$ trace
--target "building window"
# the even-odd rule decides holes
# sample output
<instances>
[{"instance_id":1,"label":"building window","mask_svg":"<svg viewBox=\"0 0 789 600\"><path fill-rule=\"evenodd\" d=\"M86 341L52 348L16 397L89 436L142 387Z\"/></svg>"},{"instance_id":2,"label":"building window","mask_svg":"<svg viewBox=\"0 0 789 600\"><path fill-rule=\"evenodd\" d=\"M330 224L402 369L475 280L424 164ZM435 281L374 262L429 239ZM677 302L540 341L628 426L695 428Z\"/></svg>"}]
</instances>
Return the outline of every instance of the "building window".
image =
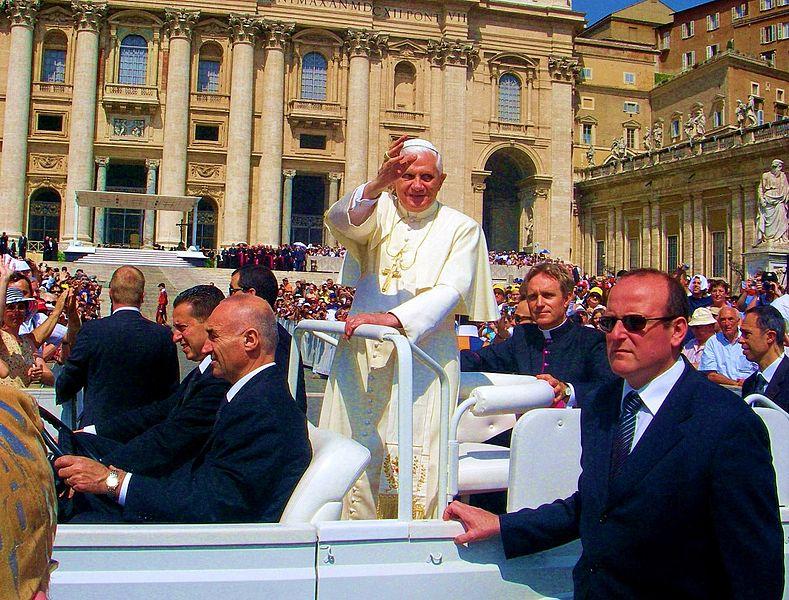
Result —
<instances>
[{"instance_id":1,"label":"building window","mask_svg":"<svg viewBox=\"0 0 789 600\"><path fill-rule=\"evenodd\" d=\"M411 111L415 111L416 107L416 70L413 64L404 61L399 63L395 68L394 75L394 105L395 109Z\"/></svg>"},{"instance_id":2,"label":"building window","mask_svg":"<svg viewBox=\"0 0 789 600\"><path fill-rule=\"evenodd\" d=\"M304 134L299 135L299 147L302 149L325 150L327 146L327 139L325 135Z\"/></svg>"},{"instance_id":3,"label":"building window","mask_svg":"<svg viewBox=\"0 0 789 600\"><path fill-rule=\"evenodd\" d=\"M636 81L636 77L635 73L626 72L623 74L623 78L624 84L629 85L635 85Z\"/></svg>"},{"instance_id":4,"label":"building window","mask_svg":"<svg viewBox=\"0 0 789 600\"><path fill-rule=\"evenodd\" d=\"M678 139L680 136L681 127L681 123L680 119L673 119L671 122L671 135L672 139Z\"/></svg>"},{"instance_id":5,"label":"building window","mask_svg":"<svg viewBox=\"0 0 789 600\"><path fill-rule=\"evenodd\" d=\"M681 35L682 39L686 39L692 37L695 32L694 21L689 21L681 25Z\"/></svg>"},{"instance_id":6,"label":"building window","mask_svg":"<svg viewBox=\"0 0 789 600\"><path fill-rule=\"evenodd\" d=\"M740 19L744 18L748 13L748 7L747 3L742 3L732 8L732 20Z\"/></svg>"},{"instance_id":7,"label":"building window","mask_svg":"<svg viewBox=\"0 0 789 600\"><path fill-rule=\"evenodd\" d=\"M760 87L759 83L755 82L751 82L751 95L758 97L760 96Z\"/></svg>"},{"instance_id":8,"label":"building window","mask_svg":"<svg viewBox=\"0 0 789 600\"><path fill-rule=\"evenodd\" d=\"M713 127L716 128L722 127L724 123L723 120L723 107L718 106L713 109L712 117Z\"/></svg>"},{"instance_id":9,"label":"building window","mask_svg":"<svg viewBox=\"0 0 789 600\"><path fill-rule=\"evenodd\" d=\"M605 273L605 240L596 240L596 274L600 275Z\"/></svg>"},{"instance_id":10,"label":"building window","mask_svg":"<svg viewBox=\"0 0 789 600\"><path fill-rule=\"evenodd\" d=\"M706 19L707 25L707 31L711 31L715 30L719 28L719 14L718 12L707 15Z\"/></svg>"},{"instance_id":11,"label":"building window","mask_svg":"<svg viewBox=\"0 0 789 600\"><path fill-rule=\"evenodd\" d=\"M135 85L145 85L147 78L147 51L148 53L147 41L141 35L127 35L121 43L119 65L118 82L122 84Z\"/></svg>"},{"instance_id":12,"label":"building window","mask_svg":"<svg viewBox=\"0 0 789 600\"><path fill-rule=\"evenodd\" d=\"M587 110L594 110L595 104L593 97L581 97L581 108Z\"/></svg>"},{"instance_id":13,"label":"building window","mask_svg":"<svg viewBox=\"0 0 789 600\"><path fill-rule=\"evenodd\" d=\"M582 70L582 78L584 81L588 81L592 80L592 68L590 67L584 67Z\"/></svg>"},{"instance_id":14,"label":"building window","mask_svg":"<svg viewBox=\"0 0 789 600\"><path fill-rule=\"evenodd\" d=\"M709 59L713 58L715 56L720 52L718 44L714 44L706 46L706 58Z\"/></svg>"},{"instance_id":15,"label":"building window","mask_svg":"<svg viewBox=\"0 0 789 600\"><path fill-rule=\"evenodd\" d=\"M764 110L759 108L756 112L757 121L757 125L763 125L764 123Z\"/></svg>"},{"instance_id":16,"label":"building window","mask_svg":"<svg viewBox=\"0 0 789 600\"><path fill-rule=\"evenodd\" d=\"M198 65L197 88L198 92L216 93L220 91L220 72L222 61L222 49L216 43L206 43L201 47L199 57Z\"/></svg>"},{"instance_id":17,"label":"building window","mask_svg":"<svg viewBox=\"0 0 789 600\"><path fill-rule=\"evenodd\" d=\"M670 31L666 31L661 34L661 38L660 49L662 50L666 50L670 49L670 39L671 41Z\"/></svg>"},{"instance_id":18,"label":"building window","mask_svg":"<svg viewBox=\"0 0 789 600\"><path fill-rule=\"evenodd\" d=\"M637 138L636 129L631 127L625 128L625 137L626 147L632 149L637 149Z\"/></svg>"},{"instance_id":19,"label":"building window","mask_svg":"<svg viewBox=\"0 0 789 600\"><path fill-rule=\"evenodd\" d=\"M717 278L724 277L726 264L726 231L716 231L712 233L712 276Z\"/></svg>"},{"instance_id":20,"label":"building window","mask_svg":"<svg viewBox=\"0 0 789 600\"><path fill-rule=\"evenodd\" d=\"M304 56L302 63L301 99L325 101L327 97L327 70L328 64L326 58L318 52L311 52Z\"/></svg>"},{"instance_id":21,"label":"building window","mask_svg":"<svg viewBox=\"0 0 789 600\"><path fill-rule=\"evenodd\" d=\"M773 24L760 28L760 42L763 44L771 43L777 40L777 25Z\"/></svg>"},{"instance_id":22,"label":"building window","mask_svg":"<svg viewBox=\"0 0 789 600\"><path fill-rule=\"evenodd\" d=\"M688 69L694 66L696 62L695 57L695 51L689 51L682 54L682 69Z\"/></svg>"},{"instance_id":23,"label":"building window","mask_svg":"<svg viewBox=\"0 0 789 600\"><path fill-rule=\"evenodd\" d=\"M764 52L760 54L760 57L765 61L771 66L774 66L775 54L775 50L771 50L771 51Z\"/></svg>"},{"instance_id":24,"label":"building window","mask_svg":"<svg viewBox=\"0 0 789 600\"><path fill-rule=\"evenodd\" d=\"M51 31L45 38L41 69L41 81L62 83L65 82L65 74L67 50L67 40L64 33L60 31Z\"/></svg>"},{"instance_id":25,"label":"building window","mask_svg":"<svg viewBox=\"0 0 789 600\"><path fill-rule=\"evenodd\" d=\"M204 141L219 142L219 125L201 124L195 124L195 132L194 139L197 141Z\"/></svg>"},{"instance_id":26,"label":"building window","mask_svg":"<svg viewBox=\"0 0 789 600\"><path fill-rule=\"evenodd\" d=\"M789 22L783 22L778 27L778 39L781 40L789 39Z\"/></svg>"},{"instance_id":27,"label":"building window","mask_svg":"<svg viewBox=\"0 0 789 600\"><path fill-rule=\"evenodd\" d=\"M666 239L667 243L667 271L670 273L676 270L678 265L678 257L679 237L676 235L668 235Z\"/></svg>"},{"instance_id":28,"label":"building window","mask_svg":"<svg viewBox=\"0 0 789 600\"><path fill-rule=\"evenodd\" d=\"M582 138L581 140L582 144L587 146L593 144L593 124L589 123L582 123Z\"/></svg>"},{"instance_id":29,"label":"building window","mask_svg":"<svg viewBox=\"0 0 789 600\"><path fill-rule=\"evenodd\" d=\"M509 122L520 122L521 84L519 79L514 74L503 74L499 81L499 120Z\"/></svg>"},{"instance_id":30,"label":"building window","mask_svg":"<svg viewBox=\"0 0 789 600\"><path fill-rule=\"evenodd\" d=\"M760 10L762 11L771 10L776 5L775 0L760 0Z\"/></svg>"},{"instance_id":31,"label":"building window","mask_svg":"<svg viewBox=\"0 0 789 600\"><path fill-rule=\"evenodd\" d=\"M636 269L641 267L640 254L640 241L638 237L633 237L628 239L629 262L628 269Z\"/></svg>"},{"instance_id":32,"label":"building window","mask_svg":"<svg viewBox=\"0 0 789 600\"><path fill-rule=\"evenodd\" d=\"M776 101L780 103L784 103L785 101L785 93L784 89L778 88L776 88Z\"/></svg>"},{"instance_id":33,"label":"building window","mask_svg":"<svg viewBox=\"0 0 789 600\"><path fill-rule=\"evenodd\" d=\"M639 114L639 104L636 102L628 101L623 103L623 112L631 114Z\"/></svg>"},{"instance_id":34,"label":"building window","mask_svg":"<svg viewBox=\"0 0 789 600\"><path fill-rule=\"evenodd\" d=\"M39 131L54 132L63 132L63 126L64 118L62 114L57 114L37 113L36 128Z\"/></svg>"}]
</instances>

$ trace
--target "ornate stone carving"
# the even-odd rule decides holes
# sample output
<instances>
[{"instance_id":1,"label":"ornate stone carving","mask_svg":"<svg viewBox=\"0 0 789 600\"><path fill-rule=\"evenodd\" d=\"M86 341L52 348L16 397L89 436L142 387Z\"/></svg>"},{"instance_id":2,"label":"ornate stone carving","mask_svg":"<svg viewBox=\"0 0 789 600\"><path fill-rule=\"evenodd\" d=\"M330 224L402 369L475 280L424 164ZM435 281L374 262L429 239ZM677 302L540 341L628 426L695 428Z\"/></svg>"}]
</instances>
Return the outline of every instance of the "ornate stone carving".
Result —
<instances>
[{"instance_id":1,"label":"ornate stone carving","mask_svg":"<svg viewBox=\"0 0 789 600\"><path fill-rule=\"evenodd\" d=\"M231 30L231 37L234 43L250 43L254 44L256 36L260 29L260 21L255 16L246 14L231 14L229 18L229 22Z\"/></svg>"},{"instance_id":2,"label":"ornate stone carving","mask_svg":"<svg viewBox=\"0 0 789 600\"><path fill-rule=\"evenodd\" d=\"M266 47L276 49L285 49L290 41L291 36L295 30L295 23L286 23L279 21L263 21L260 26L266 35Z\"/></svg>"},{"instance_id":3,"label":"ornate stone carving","mask_svg":"<svg viewBox=\"0 0 789 600\"><path fill-rule=\"evenodd\" d=\"M349 57L359 56L376 57L381 57L388 47L388 36L362 29L350 29L346 31L345 40L345 49L348 53Z\"/></svg>"},{"instance_id":4,"label":"ornate stone carving","mask_svg":"<svg viewBox=\"0 0 789 600\"><path fill-rule=\"evenodd\" d=\"M32 176L28 178L28 196L35 190L40 188L49 187L57 190L60 194L62 199L65 192L66 184L66 176L54 178L49 176L40 176L38 177Z\"/></svg>"},{"instance_id":5,"label":"ornate stone carving","mask_svg":"<svg viewBox=\"0 0 789 600\"><path fill-rule=\"evenodd\" d=\"M145 160L145 164L147 169L150 170L158 170L162 161L159 159L150 159L150 158Z\"/></svg>"},{"instance_id":6,"label":"ornate stone carving","mask_svg":"<svg viewBox=\"0 0 789 600\"><path fill-rule=\"evenodd\" d=\"M36 23L44 23L49 25L68 26L73 25L74 21L74 17L73 13L60 6L53 6L40 11L36 18Z\"/></svg>"},{"instance_id":7,"label":"ornate stone carving","mask_svg":"<svg viewBox=\"0 0 789 600\"><path fill-rule=\"evenodd\" d=\"M146 123L146 119L139 119L119 118L115 117L112 121L113 132L112 130L113 137L126 137L143 138L145 133Z\"/></svg>"},{"instance_id":8,"label":"ornate stone carving","mask_svg":"<svg viewBox=\"0 0 789 600\"><path fill-rule=\"evenodd\" d=\"M761 181L757 191L758 197L757 237L756 246L764 243L782 246L789 245L789 197L789 181L783 170L783 161L779 159L774 159L771 164L770 170L762 174Z\"/></svg>"},{"instance_id":9,"label":"ornate stone carving","mask_svg":"<svg viewBox=\"0 0 789 600\"><path fill-rule=\"evenodd\" d=\"M224 188L220 185L206 185L197 185L187 186L186 195L190 196L201 197L207 196L213 198L218 204L222 203L224 196Z\"/></svg>"},{"instance_id":10,"label":"ornate stone carving","mask_svg":"<svg viewBox=\"0 0 789 600\"><path fill-rule=\"evenodd\" d=\"M330 182L332 181L336 181L337 182L341 181L343 177L343 173L337 172L331 172L327 174L327 177Z\"/></svg>"},{"instance_id":11,"label":"ornate stone carving","mask_svg":"<svg viewBox=\"0 0 789 600\"><path fill-rule=\"evenodd\" d=\"M691 140L695 140L704 137L706 129L706 120L703 109L703 105L697 102L694 106L684 126L684 131L687 138Z\"/></svg>"},{"instance_id":12,"label":"ornate stone carving","mask_svg":"<svg viewBox=\"0 0 789 600\"><path fill-rule=\"evenodd\" d=\"M224 176L224 170L223 165L211 163L190 163L190 178L197 179L222 180Z\"/></svg>"},{"instance_id":13,"label":"ornate stone carving","mask_svg":"<svg viewBox=\"0 0 789 600\"><path fill-rule=\"evenodd\" d=\"M297 175L297 171L293 169L284 169L283 172L284 177L288 179L292 179Z\"/></svg>"},{"instance_id":14,"label":"ornate stone carving","mask_svg":"<svg viewBox=\"0 0 789 600\"><path fill-rule=\"evenodd\" d=\"M30 163L32 171L52 171L60 173L65 172L65 163L66 157L62 155L40 154L30 154Z\"/></svg>"},{"instance_id":15,"label":"ornate stone carving","mask_svg":"<svg viewBox=\"0 0 789 600\"><path fill-rule=\"evenodd\" d=\"M443 66L447 64L452 65L465 66L474 68L479 60L479 50L476 44L472 41L454 40L447 38L443 38L440 40L428 40L427 47L427 53L433 63L439 66Z\"/></svg>"},{"instance_id":16,"label":"ornate stone carving","mask_svg":"<svg viewBox=\"0 0 789 600\"><path fill-rule=\"evenodd\" d=\"M71 6L74 13L74 20L75 26L78 31L84 30L97 32L100 29L102 20L106 16L108 8L106 2L101 2L95 3L83 0L72 0Z\"/></svg>"},{"instance_id":17,"label":"ornate stone carving","mask_svg":"<svg viewBox=\"0 0 789 600\"><path fill-rule=\"evenodd\" d=\"M5 4L5 10L7 15L11 22L11 26L24 26L32 29L34 27L36 16L40 7L40 0L9 0Z\"/></svg>"},{"instance_id":18,"label":"ornate stone carving","mask_svg":"<svg viewBox=\"0 0 789 600\"><path fill-rule=\"evenodd\" d=\"M168 33L170 37L182 37L191 40L192 31L199 18L200 10L193 10L168 8L164 10Z\"/></svg>"},{"instance_id":19,"label":"ornate stone carving","mask_svg":"<svg viewBox=\"0 0 789 600\"><path fill-rule=\"evenodd\" d=\"M548 70L553 80L568 82L572 83L577 80L581 72L578 59L574 57L560 56L550 56L548 60Z\"/></svg>"},{"instance_id":20,"label":"ornate stone carving","mask_svg":"<svg viewBox=\"0 0 789 600\"><path fill-rule=\"evenodd\" d=\"M95 158L95 163L100 167L106 167L109 165L110 161L110 157L106 156L98 156L96 157Z\"/></svg>"}]
</instances>

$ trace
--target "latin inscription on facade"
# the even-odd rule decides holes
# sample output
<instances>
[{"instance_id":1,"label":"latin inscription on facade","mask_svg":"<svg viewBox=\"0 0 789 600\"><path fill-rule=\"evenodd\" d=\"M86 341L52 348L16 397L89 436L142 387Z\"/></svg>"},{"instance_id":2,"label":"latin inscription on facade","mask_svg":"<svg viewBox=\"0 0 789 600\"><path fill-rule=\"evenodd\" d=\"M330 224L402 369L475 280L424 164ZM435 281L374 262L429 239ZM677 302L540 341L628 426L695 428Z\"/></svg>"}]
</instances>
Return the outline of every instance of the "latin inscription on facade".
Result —
<instances>
[{"instance_id":1,"label":"latin inscription on facade","mask_svg":"<svg viewBox=\"0 0 789 600\"><path fill-rule=\"evenodd\" d=\"M442 17L441 13L380 5L369 2L358 2L343 0L279 0L279 3L300 6L325 8L372 14L373 17L381 19L393 19L423 22L439 23ZM450 22L467 23L467 13L452 11L446 11L446 20Z\"/></svg>"}]
</instances>

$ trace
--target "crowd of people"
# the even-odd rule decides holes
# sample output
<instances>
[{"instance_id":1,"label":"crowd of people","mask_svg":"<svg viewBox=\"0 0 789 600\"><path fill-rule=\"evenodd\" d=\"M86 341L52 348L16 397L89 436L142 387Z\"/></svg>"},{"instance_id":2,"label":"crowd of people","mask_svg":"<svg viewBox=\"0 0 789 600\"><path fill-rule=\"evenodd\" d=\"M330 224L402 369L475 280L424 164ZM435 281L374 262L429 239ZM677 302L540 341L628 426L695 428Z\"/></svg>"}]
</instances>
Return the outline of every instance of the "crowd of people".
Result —
<instances>
[{"instance_id":1,"label":"crowd of people","mask_svg":"<svg viewBox=\"0 0 789 600\"><path fill-rule=\"evenodd\" d=\"M297 241L296 243L276 246L264 245L235 244L221 250L218 256L217 266L221 268L236 269L248 264L264 266L272 270L285 271L305 271L307 267L307 261L309 256L319 256L342 257L345 253L345 248L320 245L306 245Z\"/></svg>"}]
</instances>

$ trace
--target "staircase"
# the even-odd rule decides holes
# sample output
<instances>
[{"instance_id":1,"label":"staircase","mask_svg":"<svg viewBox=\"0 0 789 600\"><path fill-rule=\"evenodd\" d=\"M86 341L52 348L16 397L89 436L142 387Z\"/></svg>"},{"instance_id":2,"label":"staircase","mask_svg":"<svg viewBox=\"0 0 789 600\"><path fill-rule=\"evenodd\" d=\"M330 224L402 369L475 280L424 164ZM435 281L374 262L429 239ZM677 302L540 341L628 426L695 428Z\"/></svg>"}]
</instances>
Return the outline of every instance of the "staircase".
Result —
<instances>
[{"instance_id":1,"label":"staircase","mask_svg":"<svg viewBox=\"0 0 789 600\"><path fill-rule=\"evenodd\" d=\"M156 250L112 248L96 248L95 253L83 255L73 262L81 267L85 265L133 265L139 267L173 267L190 268L194 265L180 257L175 252Z\"/></svg>"}]
</instances>

